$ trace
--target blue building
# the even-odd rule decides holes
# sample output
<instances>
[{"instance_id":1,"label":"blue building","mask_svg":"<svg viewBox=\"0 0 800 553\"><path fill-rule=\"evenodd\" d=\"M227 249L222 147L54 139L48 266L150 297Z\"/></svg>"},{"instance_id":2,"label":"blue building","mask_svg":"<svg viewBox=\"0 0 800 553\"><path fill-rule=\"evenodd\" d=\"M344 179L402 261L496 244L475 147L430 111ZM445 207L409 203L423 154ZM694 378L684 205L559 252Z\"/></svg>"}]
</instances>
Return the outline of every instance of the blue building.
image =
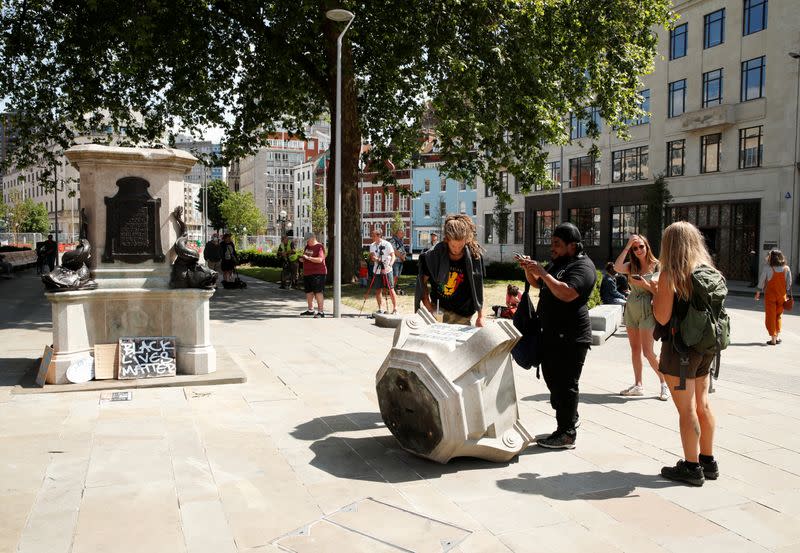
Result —
<instances>
[{"instance_id":1,"label":"blue building","mask_svg":"<svg viewBox=\"0 0 800 553\"><path fill-rule=\"evenodd\" d=\"M434 232L438 233L441 241L441 232L444 221L447 215L460 213L469 214L476 223L477 205L477 199L476 190L465 183L443 176L437 167L426 167L412 169L412 190L420 195L412 201L412 230L411 243L413 252L418 252L430 246L430 234Z\"/></svg>"}]
</instances>

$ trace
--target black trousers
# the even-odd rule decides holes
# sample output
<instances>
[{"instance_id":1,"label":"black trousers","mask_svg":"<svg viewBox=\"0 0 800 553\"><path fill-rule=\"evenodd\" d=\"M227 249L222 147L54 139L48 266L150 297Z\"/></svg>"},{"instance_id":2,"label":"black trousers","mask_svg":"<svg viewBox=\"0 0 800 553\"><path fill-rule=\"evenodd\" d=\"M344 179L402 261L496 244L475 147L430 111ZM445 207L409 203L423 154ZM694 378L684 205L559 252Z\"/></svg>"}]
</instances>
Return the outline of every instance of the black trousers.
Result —
<instances>
[{"instance_id":1,"label":"black trousers","mask_svg":"<svg viewBox=\"0 0 800 553\"><path fill-rule=\"evenodd\" d=\"M551 405L556 412L557 426L558 431L574 435L578 417L579 381L584 363L589 349L589 344L580 344L570 343L556 339L550 342L547 347L542 353L541 367L544 378L551 395L550 401Z\"/></svg>"}]
</instances>

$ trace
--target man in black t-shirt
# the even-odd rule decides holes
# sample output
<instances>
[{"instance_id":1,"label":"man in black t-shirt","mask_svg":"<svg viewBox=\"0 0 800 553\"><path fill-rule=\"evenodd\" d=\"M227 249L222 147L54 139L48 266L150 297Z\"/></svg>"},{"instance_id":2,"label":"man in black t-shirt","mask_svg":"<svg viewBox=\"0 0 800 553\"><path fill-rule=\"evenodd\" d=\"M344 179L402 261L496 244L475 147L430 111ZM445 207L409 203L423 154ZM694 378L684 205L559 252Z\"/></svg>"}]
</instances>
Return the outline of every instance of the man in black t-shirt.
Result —
<instances>
[{"instance_id":1,"label":"man in black t-shirt","mask_svg":"<svg viewBox=\"0 0 800 553\"><path fill-rule=\"evenodd\" d=\"M584 254L579 230L572 223L562 223L552 232L551 251L552 262L546 268L527 258L520 259L520 263L525 270L527 280L534 286L540 289L538 312L541 325L541 366L545 381L551 393L551 405L556 410L557 428L551 436L536 441L539 446L555 449L573 448L575 444L578 413L579 380L584 362L591 343L591 324L586 304L594 288L596 280L596 270L591 260Z\"/></svg>"}]
</instances>

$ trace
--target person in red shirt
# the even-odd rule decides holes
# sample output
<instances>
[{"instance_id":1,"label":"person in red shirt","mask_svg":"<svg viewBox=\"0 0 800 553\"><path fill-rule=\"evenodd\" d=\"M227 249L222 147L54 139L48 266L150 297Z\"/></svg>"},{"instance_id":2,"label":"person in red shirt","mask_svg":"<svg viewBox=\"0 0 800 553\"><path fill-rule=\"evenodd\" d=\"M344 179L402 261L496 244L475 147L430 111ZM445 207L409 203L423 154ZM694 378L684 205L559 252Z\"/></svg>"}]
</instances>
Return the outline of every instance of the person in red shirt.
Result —
<instances>
[{"instance_id":1,"label":"person in red shirt","mask_svg":"<svg viewBox=\"0 0 800 553\"><path fill-rule=\"evenodd\" d=\"M326 278L327 270L325 262L325 250L323 245L317 241L315 233L306 234L306 245L301 260L303 264L303 279L307 302L307 310L300 315L303 316L312 316L315 318L322 318L325 316L324 309L324 287ZM317 311L313 311L313 302L316 297Z\"/></svg>"}]
</instances>

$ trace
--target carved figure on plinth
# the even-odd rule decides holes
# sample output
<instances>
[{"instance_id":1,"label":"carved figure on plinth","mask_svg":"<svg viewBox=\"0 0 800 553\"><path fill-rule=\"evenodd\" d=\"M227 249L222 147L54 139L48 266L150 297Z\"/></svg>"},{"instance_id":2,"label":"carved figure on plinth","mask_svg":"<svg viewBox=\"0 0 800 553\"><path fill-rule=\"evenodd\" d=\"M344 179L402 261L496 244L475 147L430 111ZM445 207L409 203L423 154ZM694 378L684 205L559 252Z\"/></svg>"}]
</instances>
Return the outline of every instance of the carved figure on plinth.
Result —
<instances>
[{"instance_id":1,"label":"carved figure on plinth","mask_svg":"<svg viewBox=\"0 0 800 553\"><path fill-rule=\"evenodd\" d=\"M62 258L61 265L49 273L41 276L47 291L53 292L96 289L98 284L92 279L87 263L91 257L91 247L87 238L88 226L85 209L81 209L81 219L79 244L74 250L65 252Z\"/></svg>"},{"instance_id":2,"label":"carved figure on plinth","mask_svg":"<svg viewBox=\"0 0 800 553\"><path fill-rule=\"evenodd\" d=\"M173 265L169 284L171 288L214 288L218 278L218 273L199 263L199 251L189 246L188 241L187 227L182 218L183 206L177 206L171 214L179 224L180 235L176 242L174 247L177 257Z\"/></svg>"}]
</instances>

